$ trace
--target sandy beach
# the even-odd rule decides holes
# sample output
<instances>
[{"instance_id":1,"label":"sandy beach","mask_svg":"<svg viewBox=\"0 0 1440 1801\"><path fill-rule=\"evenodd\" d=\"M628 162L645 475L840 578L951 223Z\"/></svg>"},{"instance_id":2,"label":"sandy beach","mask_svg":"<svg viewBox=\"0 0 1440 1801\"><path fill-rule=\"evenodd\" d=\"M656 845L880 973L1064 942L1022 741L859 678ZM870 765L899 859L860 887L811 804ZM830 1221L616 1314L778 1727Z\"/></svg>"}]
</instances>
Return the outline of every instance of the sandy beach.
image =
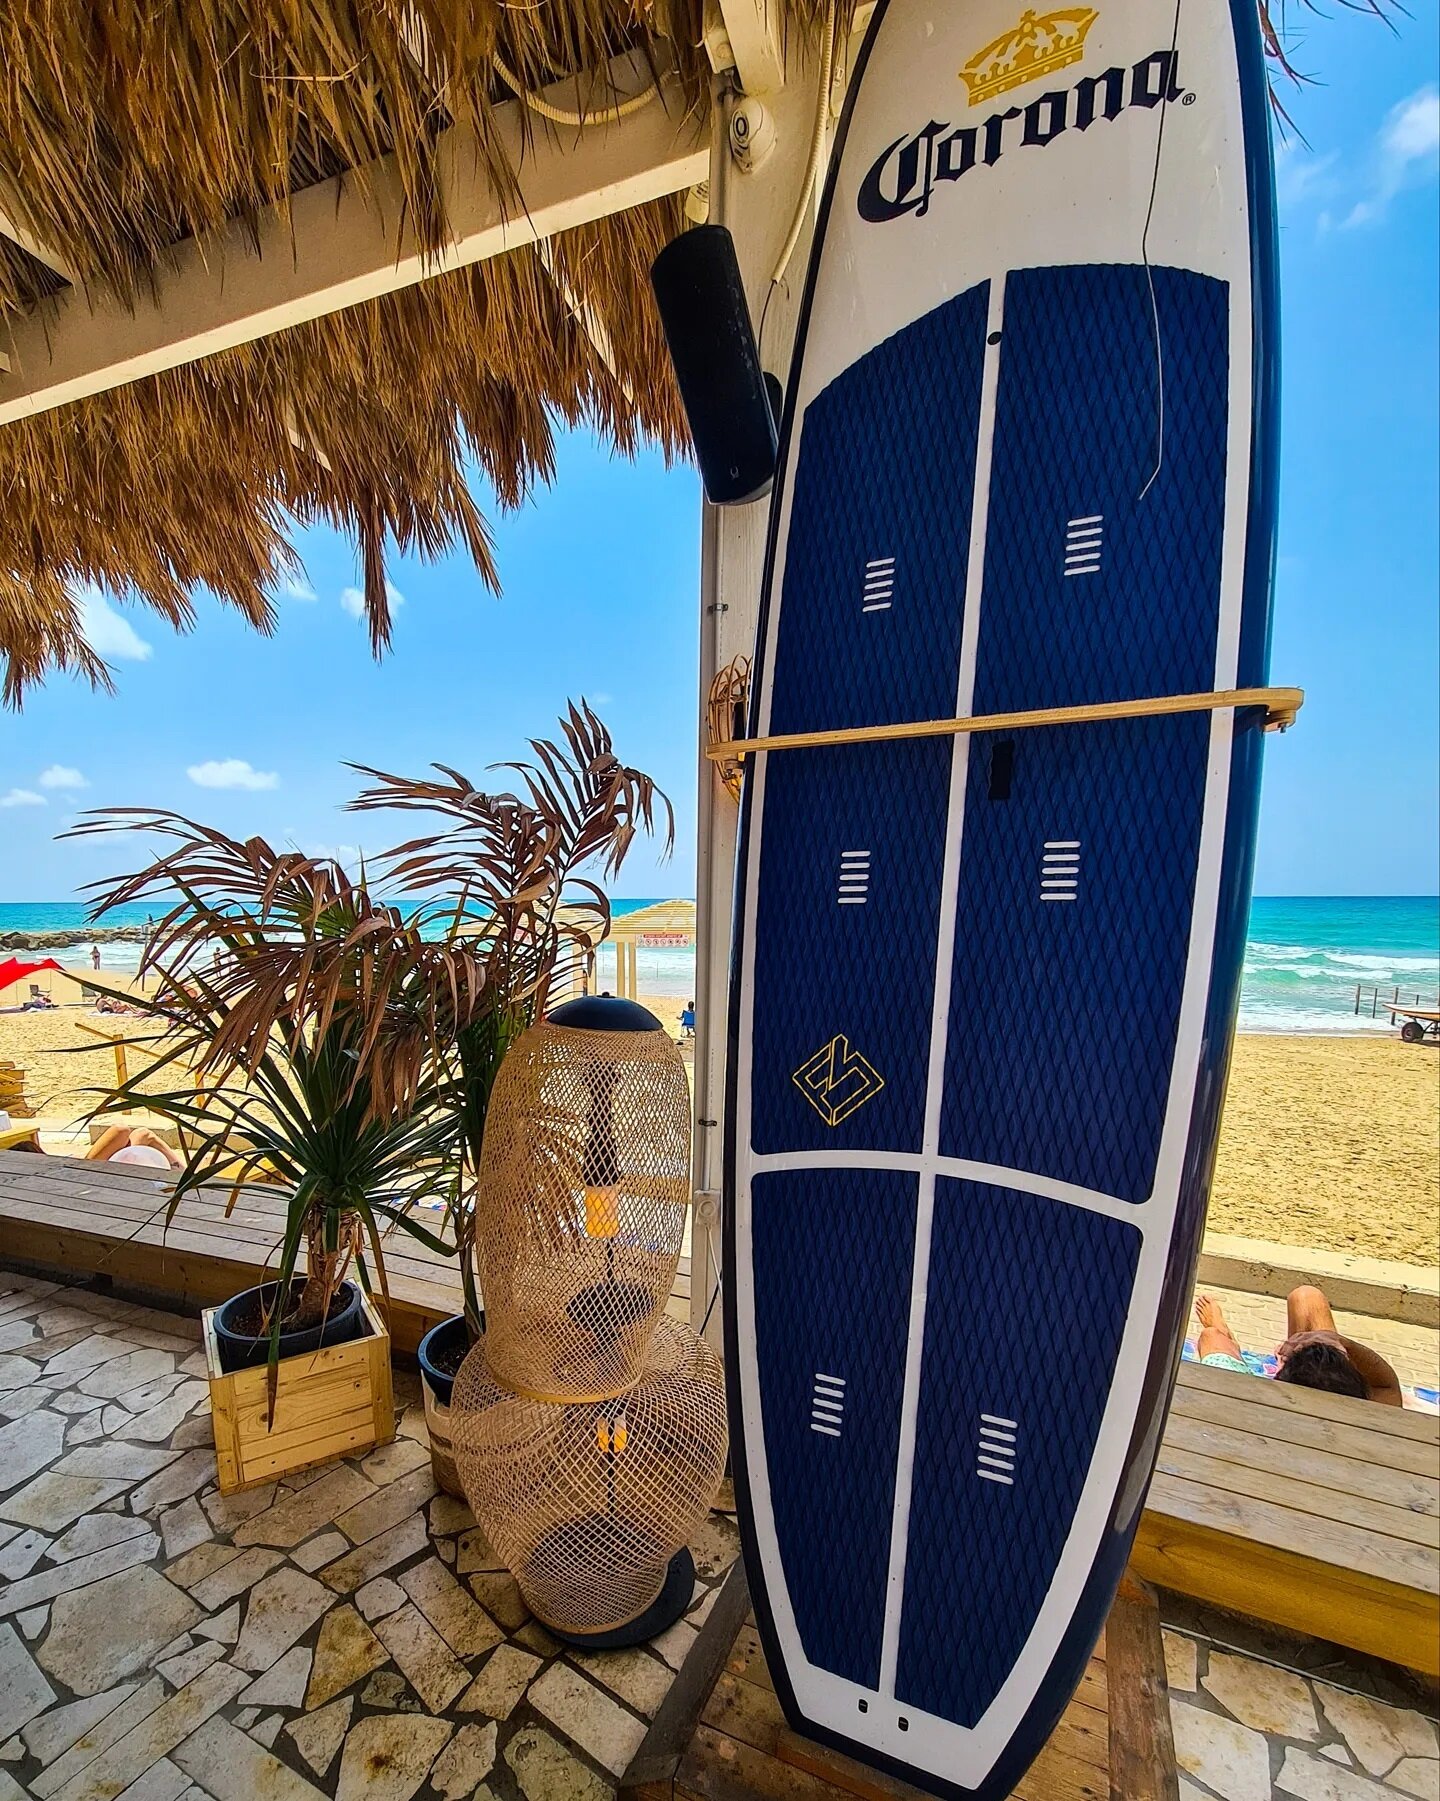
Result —
<instances>
[{"instance_id":1,"label":"sandy beach","mask_svg":"<svg viewBox=\"0 0 1440 1801\"><path fill-rule=\"evenodd\" d=\"M115 1052L92 1033L100 1032L129 1041L157 1036L159 1027L142 1017L97 1014L93 1007L78 1005L82 989L70 973L48 972L37 979L57 1003L55 1009L33 1012L0 1012L0 1060L18 1064L26 1071L26 1098L48 1126L60 1127L88 1112L99 1099L94 1091L115 1085ZM685 998L647 995L641 998L674 1037L680 1037L679 1017ZM132 1048L126 1051L129 1074L140 1077L142 1086L157 1089L174 1086L175 1071L168 1069L155 1081L146 1081L142 1074L149 1060L143 1050ZM136 993L136 979L102 970L99 980L113 990ZM63 1148L57 1139L49 1144L52 1151Z\"/></svg>"},{"instance_id":2,"label":"sandy beach","mask_svg":"<svg viewBox=\"0 0 1440 1801\"><path fill-rule=\"evenodd\" d=\"M1395 1037L1281 1036L1241 1034L1236 1042L1208 1223L1210 1230L1290 1244L1434 1266L1440 1237L1440 1053L1434 1045L1408 1046Z\"/></svg>"},{"instance_id":3,"label":"sandy beach","mask_svg":"<svg viewBox=\"0 0 1440 1801\"><path fill-rule=\"evenodd\" d=\"M0 1060L20 1065L25 1071L26 1100L47 1121L72 1121L91 1109L99 1097L93 1090L114 1087L117 1065L113 1049L93 1033L129 1040L158 1036L159 1024L142 1017L98 1013L93 1006L82 1005L78 977L65 972L46 972L35 979L56 1003L54 1010L0 1013ZM139 985L134 978L103 969L98 979L113 990L136 994ZM143 1071L150 1059L140 1049L126 1049L127 1069L132 1077ZM157 1087L170 1086L168 1076L150 1085Z\"/></svg>"},{"instance_id":4,"label":"sandy beach","mask_svg":"<svg viewBox=\"0 0 1440 1801\"><path fill-rule=\"evenodd\" d=\"M1236 1044L1208 1226L1212 1231L1424 1265L1435 1263L1440 1226L1440 1054L1434 1047L1404 1045L1397 1038L1241 1035ZM52 1012L0 1014L0 1057L23 1064L32 1101L47 1119L74 1119L95 1102L80 1091L114 1083L114 1053L79 1027L138 1037L149 1031L144 1021L97 1015L88 1008L61 1006ZM676 1037L683 997L646 995L641 998ZM144 1053L130 1053L131 1072L144 1067ZM55 999L65 999L60 978L55 978ZM118 988L126 979L105 977ZM89 1044L75 1054L55 1054Z\"/></svg>"}]
</instances>

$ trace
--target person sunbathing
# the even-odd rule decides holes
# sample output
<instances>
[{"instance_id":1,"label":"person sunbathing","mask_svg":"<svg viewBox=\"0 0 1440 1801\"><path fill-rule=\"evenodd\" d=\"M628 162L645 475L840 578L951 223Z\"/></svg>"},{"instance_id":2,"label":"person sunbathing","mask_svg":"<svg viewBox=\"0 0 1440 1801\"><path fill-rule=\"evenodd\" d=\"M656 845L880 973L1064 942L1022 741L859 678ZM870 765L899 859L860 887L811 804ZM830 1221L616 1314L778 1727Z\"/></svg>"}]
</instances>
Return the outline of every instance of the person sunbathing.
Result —
<instances>
[{"instance_id":1,"label":"person sunbathing","mask_svg":"<svg viewBox=\"0 0 1440 1801\"><path fill-rule=\"evenodd\" d=\"M1339 1333L1327 1298L1317 1286L1303 1286L1292 1290L1287 1300L1288 1337L1276 1348L1276 1381L1395 1407L1404 1406L1399 1379L1390 1364L1374 1349ZM1200 1330L1197 1348L1201 1364L1251 1374L1218 1300L1210 1294L1199 1294L1194 1305Z\"/></svg>"},{"instance_id":2,"label":"person sunbathing","mask_svg":"<svg viewBox=\"0 0 1440 1801\"><path fill-rule=\"evenodd\" d=\"M134 1016L141 1014L142 1009L109 996L101 995L97 1001L95 1011L100 1014Z\"/></svg>"},{"instance_id":3,"label":"person sunbathing","mask_svg":"<svg viewBox=\"0 0 1440 1801\"><path fill-rule=\"evenodd\" d=\"M150 1128L112 1125L86 1151L84 1160L163 1169L179 1169L183 1167L181 1158ZM37 1137L34 1141L14 1147L40 1154L46 1154Z\"/></svg>"},{"instance_id":4,"label":"person sunbathing","mask_svg":"<svg viewBox=\"0 0 1440 1801\"><path fill-rule=\"evenodd\" d=\"M183 1167L181 1158L149 1127L130 1128L117 1124L107 1129L86 1154L86 1160L105 1161L117 1164L178 1170Z\"/></svg>"}]
</instances>

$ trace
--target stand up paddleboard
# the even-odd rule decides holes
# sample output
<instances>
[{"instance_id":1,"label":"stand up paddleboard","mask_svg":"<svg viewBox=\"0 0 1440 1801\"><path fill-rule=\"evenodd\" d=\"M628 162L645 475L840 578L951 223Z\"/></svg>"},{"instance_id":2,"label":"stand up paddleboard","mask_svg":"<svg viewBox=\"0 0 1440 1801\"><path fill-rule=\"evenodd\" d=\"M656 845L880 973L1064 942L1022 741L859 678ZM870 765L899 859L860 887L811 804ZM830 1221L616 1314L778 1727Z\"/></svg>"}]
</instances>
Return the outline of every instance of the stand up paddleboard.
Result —
<instances>
[{"instance_id":1,"label":"stand up paddleboard","mask_svg":"<svg viewBox=\"0 0 1440 1801\"><path fill-rule=\"evenodd\" d=\"M1107 1613L1153 1469L1199 1246L1236 1002L1250 881L1263 711L1216 710L756 753L745 793L727 1129L726 1298L732 1439L751 1587L777 1692L798 1729L946 1797L1006 1795L1062 1713ZM881 0L851 87L808 276L772 512L752 733L788 734L1236 690L1265 680L1275 501L1274 226L1265 80L1253 0L1109 0L1023 15L1014 0Z\"/></svg>"}]
</instances>

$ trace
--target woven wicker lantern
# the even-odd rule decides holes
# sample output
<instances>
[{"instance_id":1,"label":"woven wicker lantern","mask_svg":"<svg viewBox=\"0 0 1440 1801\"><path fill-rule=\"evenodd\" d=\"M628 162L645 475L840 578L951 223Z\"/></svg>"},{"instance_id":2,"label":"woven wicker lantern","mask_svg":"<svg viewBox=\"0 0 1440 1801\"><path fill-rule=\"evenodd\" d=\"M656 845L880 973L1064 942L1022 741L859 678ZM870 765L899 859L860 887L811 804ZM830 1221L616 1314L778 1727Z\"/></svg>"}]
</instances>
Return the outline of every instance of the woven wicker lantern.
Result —
<instances>
[{"instance_id":1,"label":"woven wicker lantern","mask_svg":"<svg viewBox=\"0 0 1440 1801\"><path fill-rule=\"evenodd\" d=\"M632 1002L605 996L571 1002L522 1035L502 1063L487 1116L477 1223L477 1259L487 1318L487 1360L498 1381L551 1398L576 1400L624 1389L639 1378L678 1264L689 1197L689 1099L685 1069L678 1048L648 1011Z\"/></svg>"},{"instance_id":2,"label":"woven wicker lantern","mask_svg":"<svg viewBox=\"0 0 1440 1801\"><path fill-rule=\"evenodd\" d=\"M532 1613L561 1638L611 1645L647 1638L672 1623L690 1602L695 1571L685 1544L718 1490L725 1467L726 1427L722 1369L716 1353L687 1326L666 1316L654 1336L649 1367L625 1394L603 1403L547 1403L516 1394L493 1380L478 1346L463 1364L453 1395L457 1459L468 1500L495 1550L511 1570Z\"/></svg>"},{"instance_id":3,"label":"woven wicker lantern","mask_svg":"<svg viewBox=\"0 0 1440 1801\"><path fill-rule=\"evenodd\" d=\"M502 1064L488 1114L477 1214L476 1251L487 1327L455 1381L452 1418L456 1461L469 1503L538 1618L560 1637L592 1645L636 1642L670 1625L688 1602L694 1570L684 1543L709 1506L723 1473L727 1433L719 1358L688 1327L664 1314L678 1262L689 1195L689 1091L680 1051L653 1016L637 1004L603 995L570 1003L521 1036Z\"/></svg>"}]
</instances>

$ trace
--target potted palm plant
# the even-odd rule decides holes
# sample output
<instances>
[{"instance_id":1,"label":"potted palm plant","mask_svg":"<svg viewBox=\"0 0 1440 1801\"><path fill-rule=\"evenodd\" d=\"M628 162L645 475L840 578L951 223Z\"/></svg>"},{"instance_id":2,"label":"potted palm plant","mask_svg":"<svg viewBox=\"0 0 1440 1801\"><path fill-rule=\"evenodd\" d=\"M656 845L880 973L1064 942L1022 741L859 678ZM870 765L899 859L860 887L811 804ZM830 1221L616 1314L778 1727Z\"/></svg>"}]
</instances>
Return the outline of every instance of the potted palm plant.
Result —
<instances>
[{"instance_id":1,"label":"potted palm plant","mask_svg":"<svg viewBox=\"0 0 1440 1801\"><path fill-rule=\"evenodd\" d=\"M419 1357L436 1480L453 1494L461 1493L450 1445L449 1408L454 1377L484 1324L474 1256L474 1201L490 1099L498 1070L511 1044L545 1009L550 997L576 987L592 948L610 929L610 903L601 886L581 873L588 868L609 878L618 871L639 830L654 832L657 814L664 818L666 854L673 844L673 809L650 777L617 760L608 730L583 700L559 720L562 742L531 740L532 759L499 766L517 775L520 792L485 792L452 769L437 766L436 777L407 778L361 767L374 784L350 804L357 810L398 808L440 817L442 828L398 846L384 858L386 880L402 892L456 897L430 907L426 926L480 956L486 977L475 1004L455 1026L451 1077L436 1097L441 1130L447 1135L454 1180L448 1192L451 1229L463 1283L464 1311L434 1327L420 1344Z\"/></svg>"},{"instance_id":2,"label":"potted palm plant","mask_svg":"<svg viewBox=\"0 0 1440 1801\"><path fill-rule=\"evenodd\" d=\"M448 1193L451 1115L435 1098L448 1087L454 1038L487 1010L485 949L458 937L439 942L334 861L276 850L259 837L241 841L175 813L124 809L89 814L78 834L144 830L170 842L135 873L95 886L94 917L136 900L164 909L145 947L142 973L157 981L149 1007L166 1022L141 1094L137 1077L104 1097L97 1116L142 1103L179 1127L183 1160L167 1209L167 1224L188 1193L222 1182L235 1194L251 1180L286 1184L288 1197L274 1280L232 1298L206 1318L222 1488L244 1486L393 1435L388 1340L370 1294L387 1292L382 1241L389 1230L404 1231L443 1253L451 1248L413 1213L416 1203ZM318 1391L328 1387L346 1400L342 1415L327 1410Z\"/></svg>"}]
</instances>

